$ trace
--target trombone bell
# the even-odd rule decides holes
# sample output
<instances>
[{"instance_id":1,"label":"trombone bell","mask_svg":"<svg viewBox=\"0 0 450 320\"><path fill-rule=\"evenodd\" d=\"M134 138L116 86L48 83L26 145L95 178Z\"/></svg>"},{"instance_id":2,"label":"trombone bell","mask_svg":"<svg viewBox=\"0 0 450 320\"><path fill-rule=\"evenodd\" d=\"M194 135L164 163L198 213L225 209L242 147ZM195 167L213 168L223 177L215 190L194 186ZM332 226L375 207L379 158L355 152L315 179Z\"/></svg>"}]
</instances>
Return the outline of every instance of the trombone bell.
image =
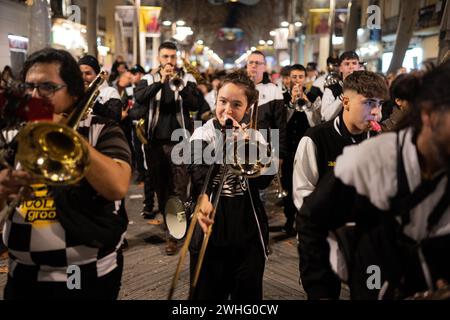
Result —
<instances>
[{"instance_id":1,"label":"trombone bell","mask_svg":"<svg viewBox=\"0 0 450 320\"><path fill-rule=\"evenodd\" d=\"M23 168L48 184L52 185L77 183L84 175L88 167L89 161L89 154L86 145L82 142L83 137L75 131L64 125L60 124L44 122L36 122L28 125L18 133L18 146L17 159Z\"/></svg>"}]
</instances>

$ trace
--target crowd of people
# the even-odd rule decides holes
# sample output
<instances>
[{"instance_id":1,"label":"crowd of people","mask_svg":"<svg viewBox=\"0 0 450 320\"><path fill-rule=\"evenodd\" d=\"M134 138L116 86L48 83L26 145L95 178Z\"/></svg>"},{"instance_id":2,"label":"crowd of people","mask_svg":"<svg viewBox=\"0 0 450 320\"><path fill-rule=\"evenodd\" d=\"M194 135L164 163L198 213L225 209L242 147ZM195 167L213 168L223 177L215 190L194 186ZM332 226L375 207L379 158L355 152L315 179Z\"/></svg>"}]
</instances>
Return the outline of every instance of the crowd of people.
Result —
<instances>
[{"instance_id":1,"label":"crowd of people","mask_svg":"<svg viewBox=\"0 0 450 320\"><path fill-rule=\"evenodd\" d=\"M128 220L125 199L131 180L144 183L144 199L140 213L143 219L155 219L159 212L163 213L166 236L166 255L176 255L181 240L171 234L166 221L166 205L173 197L184 203L200 203L195 211L198 221L190 247L191 277L198 261L203 235L212 232L198 283L191 295L192 299L262 299L264 266L270 254L268 217L265 208L266 191L275 175L273 171L253 177L230 170L220 159L224 146L219 143L228 128L239 132L258 128L258 144L267 145L275 156L271 164L287 194L281 203L286 218L283 230L289 237L297 237L300 279L309 299L338 299L342 282L349 286L352 299L403 299L422 291L448 290L450 267L446 254L450 248L450 68L449 59L428 70L386 76L366 69L356 52L350 51L328 58L326 72L319 73L315 62L282 67L279 73L268 74L265 54L257 50L248 55L245 68L228 71L200 72L191 66L179 65L176 44L163 41L158 50L159 66L148 72L140 65L129 67L121 56L117 59L104 82L96 88L95 100L77 125L80 140L90 159L85 173L76 184L59 184L37 178L21 165L17 138L29 118L9 115L22 107L22 102L13 103L17 94L50 102L54 110L48 121L61 124L85 103L86 96L104 75L97 59L87 54L76 61L67 51L48 48L35 52L26 59L20 79L15 79L8 68L2 73L0 109L0 147L2 151L0 178L0 203L3 241L2 250L7 250L9 259L5 299L33 299L37 296L58 299L117 299L120 288ZM178 129L194 148L200 145L202 152L190 154L189 163L180 163L172 157L179 141L173 138ZM68 290L68 267L74 265L81 268L81 290ZM376 265L381 269L380 287L367 287L367 267ZM216 157L213 165L204 161L205 149ZM53 164L43 171L54 170L59 164ZM194 121L201 121L202 125L194 130ZM41 156L36 162L36 167L45 162Z\"/></svg>"}]
</instances>

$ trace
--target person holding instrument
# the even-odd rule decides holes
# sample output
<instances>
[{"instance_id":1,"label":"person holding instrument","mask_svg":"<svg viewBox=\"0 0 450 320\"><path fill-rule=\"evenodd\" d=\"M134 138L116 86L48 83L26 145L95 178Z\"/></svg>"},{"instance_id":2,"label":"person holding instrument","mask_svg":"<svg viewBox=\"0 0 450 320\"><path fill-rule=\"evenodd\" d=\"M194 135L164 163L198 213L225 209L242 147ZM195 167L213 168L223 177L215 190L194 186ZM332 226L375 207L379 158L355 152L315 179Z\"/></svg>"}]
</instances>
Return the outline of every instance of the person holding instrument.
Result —
<instances>
[{"instance_id":1,"label":"person holding instrument","mask_svg":"<svg viewBox=\"0 0 450 320\"><path fill-rule=\"evenodd\" d=\"M171 153L178 141L171 141L172 133L178 129L183 129L192 133L193 125L190 119L189 111L196 111L198 107L198 100L199 92L197 91L195 78L190 74L179 75L176 71L177 47L172 42L163 42L159 48L160 70L155 74L146 75L137 85L135 89L135 97L138 107L145 110L145 127L148 134L147 138L148 142L145 146L146 162L149 174L145 184L154 187L157 193L160 211L165 213L165 206L169 196L176 196L184 203L187 199L188 177L185 165L178 165L172 162ZM167 231L166 242L166 255L175 255L177 248L177 242ZM176 74L183 79L184 86L183 90L172 90L170 81ZM144 205L144 215L150 215L155 216L150 206L151 200L146 197Z\"/></svg>"},{"instance_id":2,"label":"person holding instrument","mask_svg":"<svg viewBox=\"0 0 450 320\"><path fill-rule=\"evenodd\" d=\"M305 93L306 89L304 86L306 77L306 70L303 65L295 64L290 67L289 73L290 79L290 88L283 95L287 113L286 138L287 144L287 155L281 166L282 177L281 182L284 188L288 191L288 195L283 198L284 209L284 213L286 217L286 222L283 229L289 235L295 235L294 223L297 210L294 204L292 195L293 195L292 187L293 167L294 159L298 144L308 128L312 127L320 123L320 104L310 102L309 95Z\"/></svg>"},{"instance_id":3,"label":"person holding instrument","mask_svg":"<svg viewBox=\"0 0 450 320\"><path fill-rule=\"evenodd\" d=\"M8 168L2 168L0 172L0 208L3 217L8 207L8 202L15 200L23 187L29 187L33 197L27 196L5 221L3 239L9 251L9 272L4 294L5 299L116 299L120 289L123 264L123 257L119 249L127 226L127 217L119 209L121 199L125 197L131 175L130 160L130 151L122 131L113 121L89 114L80 124L77 131L86 139L81 139L90 159L83 178L75 184L50 187L49 182L36 181L29 172L19 169L20 163ZM82 76L77 63L67 51L48 48L33 53L24 64L23 77L25 93L48 101L54 106L53 123L64 122L64 115L71 114L76 110L82 110L78 101L84 101L84 89ZM71 274L76 276L71 282Z\"/></svg>"},{"instance_id":4,"label":"person holding instrument","mask_svg":"<svg viewBox=\"0 0 450 320\"><path fill-rule=\"evenodd\" d=\"M203 234L213 222L210 216L213 210L213 200L208 200L209 196L223 182L215 211L215 218L209 243L207 247L197 285L191 295L192 299L242 299L261 300L263 295L262 284L265 261L267 257L268 229L267 217L259 195L259 190L267 187L270 183L273 176L263 175L251 179L233 174L229 169L223 173L228 167L216 163L210 181L204 181L210 166L200 159L195 156L204 153L194 152L194 158L188 168L191 175L194 199L199 196L204 183L208 183L206 194L202 194L203 199L197 219L199 223L196 227L190 246L191 281L197 262ZM214 154L220 153L221 146L215 134L219 130L224 128L227 120L231 120L234 128L246 128L245 123L251 108L257 108L258 93L252 80L242 71L236 71L226 76L219 87L216 108L216 117L194 131L191 141L191 145L202 145L202 149L214 145ZM259 135L258 140L263 136Z\"/></svg>"}]
</instances>

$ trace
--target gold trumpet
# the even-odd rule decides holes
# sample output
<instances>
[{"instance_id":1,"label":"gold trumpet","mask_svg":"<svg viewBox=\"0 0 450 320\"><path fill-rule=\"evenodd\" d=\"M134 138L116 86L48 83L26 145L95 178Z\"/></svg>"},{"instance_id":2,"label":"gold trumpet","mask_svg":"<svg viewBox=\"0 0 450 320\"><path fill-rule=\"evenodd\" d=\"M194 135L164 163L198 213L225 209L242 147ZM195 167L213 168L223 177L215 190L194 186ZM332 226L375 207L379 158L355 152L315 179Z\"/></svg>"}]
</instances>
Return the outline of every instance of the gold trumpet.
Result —
<instances>
[{"instance_id":1,"label":"gold trumpet","mask_svg":"<svg viewBox=\"0 0 450 320\"><path fill-rule=\"evenodd\" d=\"M75 184L83 178L88 168L90 160L87 147L83 141L84 138L76 131L80 121L89 113L99 93L99 88L106 78L106 72L102 71L89 86L85 94L76 104L64 124L43 121L37 122L32 122L24 126L19 132L16 137L17 147L16 160L20 163L21 168L31 173L36 182L42 182L48 185L60 185ZM19 191L18 197L11 203L1 220L2 223L4 218L10 216L23 198L25 193L25 187L22 187Z\"/></svg>"},{"instance_id":2,"label":"gold trumpet","mask_svg":"<svg viewBox=\"0 0 450 320\"><path fill-rule=\"evenodd\" d=\"M182 78L182 70L177 70L176 67L169 63L165 65L160 65L158 71L159 72L163 69L165 69L167 65L169 65L173 68L171 73L173 73L173 71L177 71L171 77L169 81L169 86L172 91L177 92L178 92L184 89L185 85L185 84Z\"/></svg>"},{"instance_id":3,"label":"gold trumpet","mask_svg":"<svg viewBox=\"0 0 450 320\"><path fill-rule=\"evenodd\" d=\"M288 196L288 192L285 190L283 188L281 181L281 177L278 169L277 172L275 176L275 180L277 187L277 197L278 199L282 199Z\"/></svg>"}]
</instances>

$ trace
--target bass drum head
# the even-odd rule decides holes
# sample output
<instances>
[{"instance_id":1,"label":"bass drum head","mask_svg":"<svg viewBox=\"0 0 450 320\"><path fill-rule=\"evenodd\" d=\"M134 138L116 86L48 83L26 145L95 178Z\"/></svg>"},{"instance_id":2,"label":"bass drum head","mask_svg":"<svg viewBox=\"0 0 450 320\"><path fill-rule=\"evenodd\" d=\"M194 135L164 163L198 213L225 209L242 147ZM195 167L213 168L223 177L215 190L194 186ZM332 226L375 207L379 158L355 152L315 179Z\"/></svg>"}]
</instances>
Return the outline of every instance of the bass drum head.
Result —
<instances>
[{"instance_id":1,"label":"bass drum head","mask_svg":"<svg viewBox=\"0 0 450 320\"><path fill-rule=\"evenodd\" d=\"M165 208L165 215L166 225L171 236L178 240L183 238L185 236L187 229L187 219L184 204L179 198L175 197L170 197L167 202Z\"/></svg>"}]
</instances>

